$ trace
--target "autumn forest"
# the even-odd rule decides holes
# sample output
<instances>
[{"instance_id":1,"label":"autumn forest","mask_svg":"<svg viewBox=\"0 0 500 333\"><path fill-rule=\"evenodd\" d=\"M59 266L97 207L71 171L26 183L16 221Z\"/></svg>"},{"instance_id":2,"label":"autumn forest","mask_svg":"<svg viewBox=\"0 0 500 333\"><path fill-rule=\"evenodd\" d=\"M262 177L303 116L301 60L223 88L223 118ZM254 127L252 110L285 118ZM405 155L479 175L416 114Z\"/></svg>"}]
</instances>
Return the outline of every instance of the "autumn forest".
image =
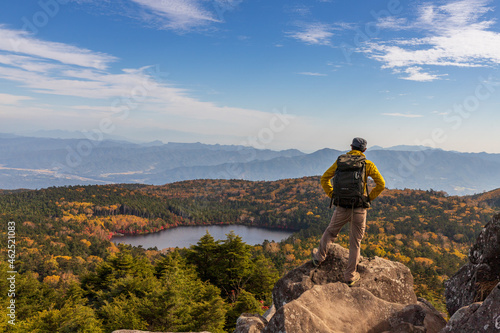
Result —
<instances>
[{"instance_id":1,"label":"autumn forest","mask_svg":"<svg viewBox=\"0 0 500 333\"><path fill-rule=\"evenodd\" d=\"M192 180L157 186L124 184L120 185L56 187L39 190L0 191L0 218L3 225L0 250L7 259L7 222L15 222L15 260L0 262L0 313L5 318L9 300L8 265L12 263L16 271L16 326L0 321L0 331L12 332L110 332L117 329L140 329L154 331L194 331L231 332L239 315L244 312L264 313L272 303L271 290L278 277L308 260L332 214L327 197L319 184L319 176L269 182L234 180ZM445 313L443 283L466 262L468 250L482 228L500 208L500 190L465 197L449 196L445 192L389 189L383 192L368 211L367 232L362 243L362 256L377 256L406 264L414 274L416 294L431 301L436 308ZM176 226L234 224L294 231L294 235L279 243L266 241L256 246L246 245L237 234L230 233L225 240L216 241L209 233L203 236L196 245L186 249L171 248L159 249L114 245L112 237L118 234L132 235L159 232ZM347 247L346 229L337 242Z\"/></svg>"}]
</instances>

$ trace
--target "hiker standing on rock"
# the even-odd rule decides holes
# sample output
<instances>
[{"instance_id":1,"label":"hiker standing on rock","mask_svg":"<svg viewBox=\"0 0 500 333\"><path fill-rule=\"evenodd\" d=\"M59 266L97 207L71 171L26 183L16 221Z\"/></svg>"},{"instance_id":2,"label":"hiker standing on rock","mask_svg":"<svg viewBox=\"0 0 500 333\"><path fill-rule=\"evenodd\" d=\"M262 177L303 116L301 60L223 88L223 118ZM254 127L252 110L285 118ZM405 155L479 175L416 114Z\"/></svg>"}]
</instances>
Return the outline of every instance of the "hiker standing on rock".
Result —
<instances>
[{"instance_id":1,"label":"hiker standing on rock","mask_svg":"<svg viewBox=\"0 0 500 333\"><path fill-rule=\"evenodd\" d=\"M370 202L376 198L385 188L385 182L374 163L366 159L365 155L367 140L358 137L353 139L351 146L352 150L346 154L340 155L336 161L321 177L321 184L325 192L331 199L331 204L336 206L330 223L323 234L318 249L313 249L312 262L316 266L326 259L327 251L327 245L331 242L335 241L340 230L346 223L351 222L350 227L349 240L350 246L348 263L344 273L344 281L350 286L354 285L361 277L356 270L360 255L360 244L365 231L367 210L370 206ZM369 193L367 183L367 177L371 177L377 186ZM333 187L330 181L333 177Z\"/></svg>"}]
</instances>

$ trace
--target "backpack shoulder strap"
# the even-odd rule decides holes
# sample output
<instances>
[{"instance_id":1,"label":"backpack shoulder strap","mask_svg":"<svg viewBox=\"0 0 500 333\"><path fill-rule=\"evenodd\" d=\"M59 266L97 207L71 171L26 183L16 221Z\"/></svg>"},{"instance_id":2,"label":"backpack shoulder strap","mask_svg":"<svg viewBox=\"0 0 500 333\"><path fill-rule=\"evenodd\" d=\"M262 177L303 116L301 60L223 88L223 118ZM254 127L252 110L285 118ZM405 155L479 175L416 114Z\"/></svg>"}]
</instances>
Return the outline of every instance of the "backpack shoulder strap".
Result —
<instances>
[{"instance_id":1,"label":"backpack shoulder strap","mask_svg":"<svg viewBox=\"0 0 500 333\"><path fill-rule=\"evenodd\" d=\"M366 164L366 160L364 161L365 165L364 167L365 169L365 180L366 192L368 204L370 204L371 201L369 196L368 179Z\"/></svg>"}]
</instances>

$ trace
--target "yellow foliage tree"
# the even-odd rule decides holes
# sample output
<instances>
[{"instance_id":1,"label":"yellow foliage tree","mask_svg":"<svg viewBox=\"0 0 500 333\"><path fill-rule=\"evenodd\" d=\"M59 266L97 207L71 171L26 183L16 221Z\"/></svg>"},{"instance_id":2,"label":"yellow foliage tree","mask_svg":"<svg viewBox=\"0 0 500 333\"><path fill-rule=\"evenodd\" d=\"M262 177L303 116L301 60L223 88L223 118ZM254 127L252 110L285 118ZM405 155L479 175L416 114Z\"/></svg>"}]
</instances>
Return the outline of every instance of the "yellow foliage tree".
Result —
<instances>
[{"instance_id":1,"label":"yellow foliage tree","mask_svg":"<svg viewBox=\"0 0 500 333\"><path fill-rule=\"evenodd\" d=\"M290 253L293 252L293 246L290 244L285 244L283 247L283 251L286 253Z\"/></svg>"},{"instance_id":2,"label":"yellow foliage tree","mask_svg":"<svg viewBox=\"0 0 500 333\"><path fill-rule=\"evenodd\" d=\"M56 287L59 282L60 278L60 276L58 275L49 275L51 276L46 276L43 280L43 282L49 285L54 288Z\"/></svg>"},{"instance_id":3,"label":"yellow foliage tree","mask_svg":"<svg viewBox=\"0 0 500 333\"><path fill-rule=\"evenodd\" d=\"M274 242L267 243L265 246L265 251L267 252L274 253L272 254L279 252L280 248L280 245L277 243L273 241Z\"/></svg>"},{"instance_id":4,"label":"yellow foliage tree","mask_svg":"<svg viewBox=\"0 0 500 333\"><path fill-rule=\"evenodd\" d=\"M419 264L425 267L431 267L434 263L434 261L432 259L423 257L417 257L414 259L415 263Z\"/></svg>"}]
</instances>

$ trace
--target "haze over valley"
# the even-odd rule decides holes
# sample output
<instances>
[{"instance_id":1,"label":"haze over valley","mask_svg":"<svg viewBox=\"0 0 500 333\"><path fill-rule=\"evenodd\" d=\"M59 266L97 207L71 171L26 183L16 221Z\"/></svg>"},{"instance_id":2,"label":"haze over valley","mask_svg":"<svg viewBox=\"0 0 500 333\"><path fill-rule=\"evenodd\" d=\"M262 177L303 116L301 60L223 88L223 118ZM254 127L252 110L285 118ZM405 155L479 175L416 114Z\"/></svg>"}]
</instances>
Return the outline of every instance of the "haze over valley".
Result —
<instances>
[{"instance_id":1,"label":"haze over valley","mask_svg":"<svg viewBox=\"0 0 500 333\"><path fill-rule=\"evenodd\" d=\"M327 148L310 153L304 153L295 149L278 151L231 145L210 145L199 143L166 143L156 142L140 144L123 141L92 141L85 139L66 139L22 137L4 135L0 140L0 188L7 189L27 188L32 189L54 186L123 183L136 183L158 185L192 179L216 179L273 180L320 175L333 163L341 151ZM479 193L500 187L500 178L495 176L500 167L500 154L474 153L465 153L413 146L397 146L391 148L371 147L365 155L376 164L384 177L388 188L432 189L444 191L451 195L461 195Z\"/></svg>"}]
</instances>

